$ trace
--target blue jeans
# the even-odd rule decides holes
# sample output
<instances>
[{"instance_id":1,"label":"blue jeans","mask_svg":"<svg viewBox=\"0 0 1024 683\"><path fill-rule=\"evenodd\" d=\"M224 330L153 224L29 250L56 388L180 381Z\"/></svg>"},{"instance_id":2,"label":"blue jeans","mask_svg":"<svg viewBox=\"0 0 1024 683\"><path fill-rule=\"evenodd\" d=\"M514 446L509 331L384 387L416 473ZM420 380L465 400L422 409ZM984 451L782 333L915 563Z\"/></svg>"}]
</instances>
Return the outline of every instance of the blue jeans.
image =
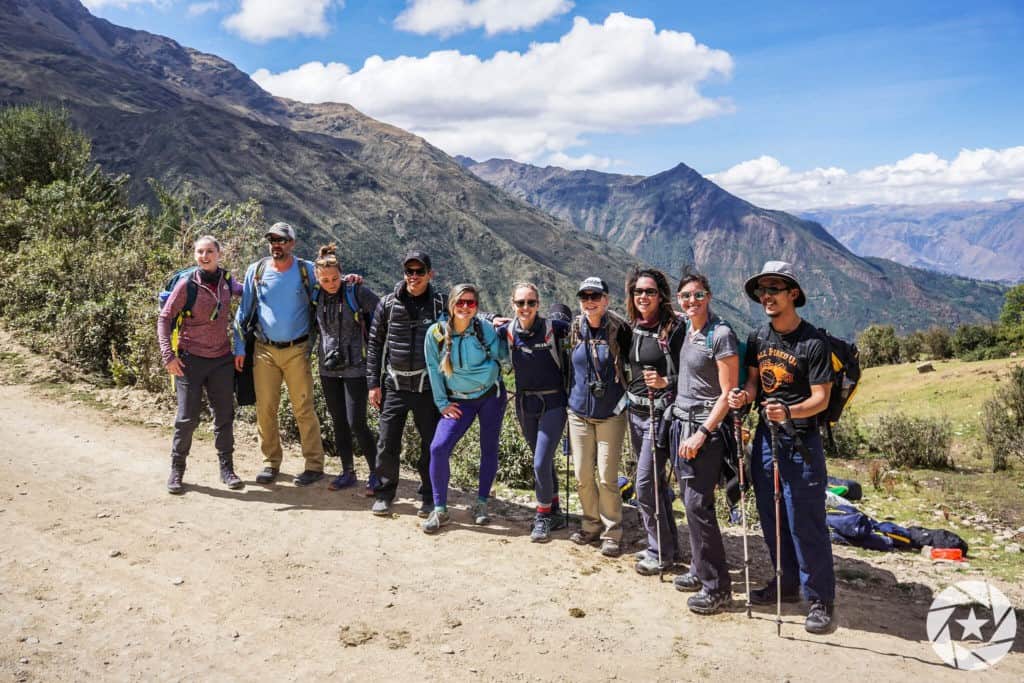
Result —
<instances>
[{"instance_id":1,"label":"blue jeans","mask_svg":"<svg viewBox=\"0 0 1024 683\"><path fill-rule=\"evenodd\" d=\"M534 452L535 491L538 504L545 507L550 506L557 495L558 488L557 475L554 464L554 454L564 433L567 416L564 396L555 395L535 395L517 394L515 404L516 414L525 440Z\"/></svg>"},{"instance_id":2,"label":"blue jeans","mask_svg":"<svg viewBox=\"0 0 1024 683\"><path fill-rule=\"evenodd\" d=\"M781 552L782 577L780 583L782 589L789 590L801 586L807 601L833 602L835 598L835 582L831 542L826 522L825 497L827 478L825 457L819 433L815 429L799 435L810 457L806 459L796 447L793 439L779 429L777 439L777 449L782 497L780 508ZM751 475L764 537L774 564L776 559L774 487L770 432L765 424L759 424L755 435L751 459Z\"/></svg>"}]
</instances>

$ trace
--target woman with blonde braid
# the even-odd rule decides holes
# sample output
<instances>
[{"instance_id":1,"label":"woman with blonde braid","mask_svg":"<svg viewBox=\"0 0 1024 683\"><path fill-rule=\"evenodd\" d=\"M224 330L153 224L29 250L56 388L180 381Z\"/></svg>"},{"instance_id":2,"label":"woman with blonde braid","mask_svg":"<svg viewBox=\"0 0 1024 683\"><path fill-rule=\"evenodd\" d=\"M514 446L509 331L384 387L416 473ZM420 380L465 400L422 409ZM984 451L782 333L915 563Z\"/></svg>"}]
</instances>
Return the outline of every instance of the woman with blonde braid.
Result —
<instances>
[{"instance_id":1,"label":"woman with blonde braid","mask_svg":"<svg viewBox=\"0 0 1024 683\"><path fill-rule=\"evenodd\" d=\"M499 361L507 355L492 325L484 322L477 316L478 290L473 284L457 284L448 295L448 320L436 322L428 329L424 345L425 357L434 401L442 416L430 446L430 477L433 493L434 509L422 526L424 533L435 533L450 521L447 505L447 491L450 478L449 460L455 445L479 415L481 458L479 473L478 499L473 509L473 522L481 526L490 522L486 505L497 472L500 429L507 401L507 393L501 380Z\"/></svg>"}]
</instances>

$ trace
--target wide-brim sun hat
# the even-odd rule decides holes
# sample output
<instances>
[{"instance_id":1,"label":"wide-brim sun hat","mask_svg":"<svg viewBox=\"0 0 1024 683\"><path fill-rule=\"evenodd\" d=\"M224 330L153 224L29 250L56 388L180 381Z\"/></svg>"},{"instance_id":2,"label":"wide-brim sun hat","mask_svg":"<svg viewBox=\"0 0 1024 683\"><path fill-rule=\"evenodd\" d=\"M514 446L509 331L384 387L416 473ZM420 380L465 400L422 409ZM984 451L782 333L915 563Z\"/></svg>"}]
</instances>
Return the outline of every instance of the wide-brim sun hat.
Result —
<instances>
[{"instance_id":1,"label":"wide-brim sun hat","mask_svg":"<svg viewBox=\"0 0 1024 683\"><path fill-rule=\"evenodd\" d=\"M759 273L747 279L745 283L745 291L752 300L760 303L760 298L755 295L754 291L757 287L758 280L763 277L777 277L786 281L790 286L799 290L799 294L794 303L795 307L802 307L806 302L805 294L796 277L793 265L783 261L767 261Z\"/></svg>"}]
</instances>

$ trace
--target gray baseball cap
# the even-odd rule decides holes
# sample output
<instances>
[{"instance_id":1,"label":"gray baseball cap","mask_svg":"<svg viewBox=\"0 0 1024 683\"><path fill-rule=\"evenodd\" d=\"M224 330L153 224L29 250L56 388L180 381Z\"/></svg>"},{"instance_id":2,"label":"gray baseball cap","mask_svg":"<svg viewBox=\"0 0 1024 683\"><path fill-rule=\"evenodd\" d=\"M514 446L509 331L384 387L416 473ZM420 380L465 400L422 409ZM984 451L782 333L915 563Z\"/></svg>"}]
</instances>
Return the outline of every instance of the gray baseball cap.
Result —
<instances>
[{"instance_id":1,"label":"gray baseball cap","mask_svg":"<svg viewBox=\"0 0 1024 683\"><path fill-rule=\"evenodd\" d=\"M282 237L290 241L296 240L294 228L290 224L283 222L274 223L265 234L265 237L275 236Z\"/></svg>"},{"instance_id":2,"label":"gray baseball cap","mask_svg":"<svg viewBox=\"0 0 1024 683\"><path fill-rule=\"evenodd\" d=\"M577 295L586 291L591 291L595 292L608 293L608 286L604 280L595 276L591 276L582 281L579 286L577 291Z\"/></svg>"},{"instance_id":3,"label":"gray baseball cap","mask_svg":"<svg viewBox=\"0 0 1024 683\"><path fill-rule=\"evenodd\" d=\"M747 279L745 286L746 293L753 301L761 302L754 292L760 278L773 276L783 279L792 287L799 290L799 295L793 304L797 307L801 307L807 302L804 292L798 281L792 264L782 261L769 261L764 264L761 272Z\"/></svg>"}]
</instances>

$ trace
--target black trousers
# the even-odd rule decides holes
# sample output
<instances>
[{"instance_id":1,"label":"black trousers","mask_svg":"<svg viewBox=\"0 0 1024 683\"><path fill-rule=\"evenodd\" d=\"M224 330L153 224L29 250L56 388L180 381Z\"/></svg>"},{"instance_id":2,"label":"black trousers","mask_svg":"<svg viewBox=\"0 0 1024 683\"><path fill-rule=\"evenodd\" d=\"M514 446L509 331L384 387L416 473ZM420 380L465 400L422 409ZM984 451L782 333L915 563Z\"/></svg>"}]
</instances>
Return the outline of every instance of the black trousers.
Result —
<instances>
[{"instance_id":1,"label":"black trousers","mask_svg":"<svg viewBox=\"0 0 1024 683\"><path fill-rule=\"evenodd\" d=\"M326 403L333 424L335 447L342 461L342 471L352 471L354 468L353 435L357 441L371 472L375 468L376 443L367 423L367 408L368 390L366 377L346 378L331 377L320 375L321 383Z\"/></svg>"},{"instance_id":2,"label":"black trousers","mask_svg":"<svg viewBox=\"0 0 1024 683\"><path fill-rule=\"evenodd\" d=\"M184 458L190 453L194 432L199 424L202 393L205 389L210 407L214 416L215 447L219 455L226 456L232 455L234 448L233 423L234 417L234 373L233 356L227 355L217 358L208 358L182 353L181 360L184 366L184 377L175 377L174 381L177 398L177 407L172 444L172 456Z\"/></svg>"},{"instance_id":3,"label":"black trousers","mask_svg":"<svg viewBox=\"0 0 1024 683\"><path fill-rule=\"evenodd\" d=\"M417 392L385 389L380 418L376 470L380 483L375 492L378 498L392 500L396 493L399 477L403 435L408 413L412 412L415 425L420 437L420 455L416 465L421 483L418 492L424 502L432 503L433 497L429 468L430 462L430 446L441 415L433 401L431 391Z\"/></svg>"}]
</instances>

